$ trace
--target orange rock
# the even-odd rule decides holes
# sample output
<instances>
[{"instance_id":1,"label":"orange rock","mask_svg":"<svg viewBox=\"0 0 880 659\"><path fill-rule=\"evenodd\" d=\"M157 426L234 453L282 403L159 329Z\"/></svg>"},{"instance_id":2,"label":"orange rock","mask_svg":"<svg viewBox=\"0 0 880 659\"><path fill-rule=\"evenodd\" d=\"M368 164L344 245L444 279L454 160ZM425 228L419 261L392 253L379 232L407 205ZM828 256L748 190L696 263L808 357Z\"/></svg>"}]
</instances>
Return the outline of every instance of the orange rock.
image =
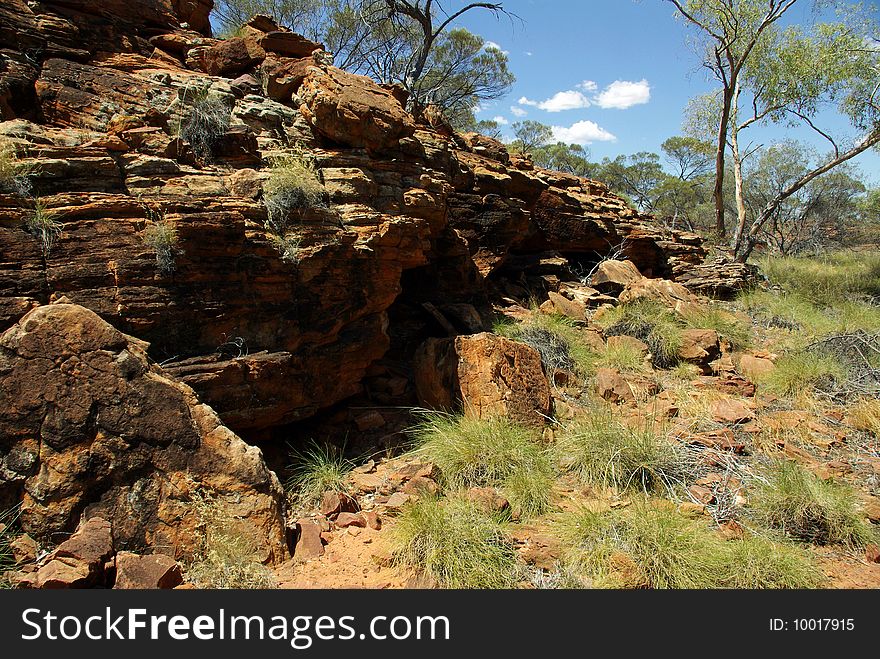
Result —
<instances>
[{"instance_id":1,"label":"orange rock","mask_svg":"<svg viewBox=\"0 0 880 659\"><path fill-rule=\"evenodd\" d=\"M590 285L601 292L621 293L628 285L643 280L643 276L631 261L605 260L599 264L595 272L590 279Z\"/></svg>"},{"instance_id":2,"label":"orange rock","mask_svg":"<svg viewBox=\"0 0 880 659\"><path fill-rule=\"evenodd\" d=\"M748 378L754 380L759 379L775 370L775 364L769 359L745 354L740 357L739 364L739 371Z\"/></svg>"},{"instance_id":3,"label":"orange rock","mask_svg":"<svg viewBox=\"0 0 880 659\"><path fill-rule=\"evenodd\" d=\"M710 408L710 414L713 421L726 424L740 424L751 420L754 416L753 412L749 406L742 401L731 399L723 399L713 403Z\"/></svg>"},{"instance_id":4,"label":"orange rock","mask_svg":"<svg viewBox=\"0 0 880 659\"><path fill-rule=\"evenodd\" d=\"M422 404L434 408L451 410L460 406L466 415L477 418L506 417L525 424L543 426L552 409L550 387L543 369L539 353L529 346L495 335L485 333L454 339L429 339L419 350L414 361L416 388Z\"/></svg>"},{"instance_id":5,"label":"orange rock","mask_svg":"<svg viewBox=\"0 0 880 659\"><path fill-rule=\"evenodd\" d=\"M597 394L602 398L613 403L621 403L635 400L635 395L633 389L625 378L615 369L601 368L596 371L595 382Z\"/></svg>"},{"instance_id":6,"label":"orange rock","mask_svg":"<svg viewBox=\"0 0 880 659\"><path fill-rule=\"evenodd\" d=\"M677 354L681 360L697 365L706 373L710 373L712 369L710 363L717 359L721 353L719 338L716 331L707 329L686 329L681 332L682 342Z\"/></svg>"}]
</instances>

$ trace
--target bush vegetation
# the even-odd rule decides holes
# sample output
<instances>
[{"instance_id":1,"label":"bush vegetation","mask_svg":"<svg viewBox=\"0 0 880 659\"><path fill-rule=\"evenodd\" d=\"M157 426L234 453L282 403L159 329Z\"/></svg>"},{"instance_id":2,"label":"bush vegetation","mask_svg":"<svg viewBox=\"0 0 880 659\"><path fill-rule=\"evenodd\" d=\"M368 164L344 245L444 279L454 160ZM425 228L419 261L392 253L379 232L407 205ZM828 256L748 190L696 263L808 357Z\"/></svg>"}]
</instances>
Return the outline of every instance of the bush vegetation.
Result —
<instances>
[{"instance_id":1,"label":"bush vegetation","mask_svg":"<svg viewBox=\"0 0 880 659\"><path fill-rule=\"evenodd\" d=\"M285 235L289 224L289 214L295 210L324 206L324 190L313 165L307 161L303 155L296 153L276 156L269 158L270 168L269 177L263 186L263 201L268 213L268 228L279 236Z\"/></svg>"},{"instance_id":2,"label":"bush vegetation","mask_svg":"<svg viewBox=\"0 0 880 659\"><path fill-rule=\"evenodd\" d=\"M821 545L838 544L859 547L876 540L876 535L861 511L855 491L845 484L822 480L792 461L778 461L768 469L764 479L751 497L750 512L756 521L764 526L796 539Z\"/></svg>"},{"instance_id":3,"label":"bush vegetation","mask_svg":"<svg viewBox=\"0 0 880 659\"><path fill-rule=\"evenodd\" d=\"M648 429L633 429L626 426L606 412L598 412L589 415L565 428L557 440L556 449L559 462L566 470L577 475L583 482L594 486L659 493L669 492L684 482L685 478L694 468L687 454L677 445Z\"/></svg>"},{"instance_id":4,"label":"bush vegetation","mask_svg":"<svg viewBox=\"0 0 880 659\"><path fill-rule=\"evenodd\" d=\"M331 445L313 442L302 448L291 447L290 454L289 478L285 482L285 487L294 502L304 509L318 504L326 491L345 492L347 476L355 464L343 456L343 450Z\"/></svg>"},{"instance_id":5,"label":"bush vegetation","mask_svg":"<svg viewBox=\"0 0 880 659\"><path fill-rule=\"evenodd\" d=\"M226 133L230 125L231 109L224 98L208 89L187 87L181 91L181 102L184 107L184 114L179 123L178 136L189 143L197 160L204 163L210 162L217 144Z\"/></svg>"},{"instance_id":6,"label":"bush vegetation","mask_svg":"<svg viewBox=\"0 0 880 659\"><path fill-rule=\"evenodd\" d=\"M844 381L847 376L847 368L833 356L818 354L814 352L800 351L783 355L776 363L776 367L768 373L755 379L767 390L782 396L795 396L813 391L823 384L827 386L836 381Z\"/></svg>"},{"instance_id":7,"label":"bush vegetation","mask_svg":"<svg viewBox=\"0 0 880 659\"><path fill-rule=\"evenodd\" d=\"M416 442L416 453L439 466L444 484L449 488L498 487L509 500L514 511L524 518L540 515L548 509L555 475L550 454L534 431L501 418L477 419L440 414L430 414L413 431Z\"/></svg>"},{"instance_id":8,"label":"bush vegetation","mask_svg":"<svg viewBox=\"0 0 880 659\"><path fill-rule=\"evenodd\" d=\"M34 200L34 210L26 216L25 225L27 232L38 241L44 259L48 259L51 251L61 235L63 226L58 220L58 214L48 208L42 200L38 198Z\"/></svg>"},{"instance_id":9,"label":"bush vegetation","mask_svg":"<svg viewBox=\"0 0 880 659\"><path fill-rule=\"evenodd\" d=\"M817 573L803 553L797 548L750 536L727 542L702 522L685 518L671 506L641 501L619 511L597 512L584 508L562 516L558 525L558 533L567 548L567 560L572 569L591 578L595 586L609 588L698 589L721 588L805 588L818 586Z\"/></svg>"},{"instance_id":10,"label":"bush vegetation","mask_svg":"<svg viewBox=\"0 0 880 659\"><path fill-rule=\"evenodd\" d=\"M29 177L36 172L35 168L23 163L20 159L16 148L13 142L7 138L0 136L0 192L6 192L16 194L20 196L29 196L31 189Z\"/></svg>"},{"instance_id":11,"label":"bush vegetation","mask_svg":"<svg viewBox=\"0 0 880 659\"><path fill-rule=\"evenodd\" d=\"M187 571L187 580L198 588L209 589L266 589L275 587L276 583L271 570L261 563L257 553L257 546L245 524L228 513L217 500L204 495L197 495L193 501L198 523L201 545Z\"/></svg>"},{"instance_id":12,"label":"bush vegetation","mask_svg":"<svg viewBox=\"0 0 880 659\"><path fill-rule=\"evenodd\" d=\"M176 255L180 252L178 248L179 238L174 220L166 219L162 213L147 209L147 216L150 221L144 232L144 243L155 252L157 268L161 274L167 276L173 274L176 268Z\"/></svg>"},{"instance_id":13,"label":"bush vegetation","mask_svg":"<svg viewBox=\"0 0 880 659\"><path fill-rule=\"evenodd\" d=\"M515 585L519 573L516 551L505 535L504 522L481 509L478 505L460 496L452 496L442 500L431 497L424 497L405 506L392 529L395 550L394 559L396 565L416 570L434 579L441 587L471 589L510 588Z\"/></svg>"}]
</instances>

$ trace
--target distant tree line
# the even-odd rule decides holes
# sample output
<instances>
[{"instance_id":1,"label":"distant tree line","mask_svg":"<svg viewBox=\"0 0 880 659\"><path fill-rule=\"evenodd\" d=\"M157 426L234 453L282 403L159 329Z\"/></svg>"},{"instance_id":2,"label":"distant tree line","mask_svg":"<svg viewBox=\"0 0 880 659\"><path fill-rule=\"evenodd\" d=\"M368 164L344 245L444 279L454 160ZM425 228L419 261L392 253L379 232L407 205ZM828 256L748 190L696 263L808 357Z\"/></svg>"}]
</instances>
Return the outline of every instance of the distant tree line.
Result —
<instances>
[{"instance_id":1,"label":"distant tree line","mask_svg":"<svg viewBox=\"0 0 880 659\"><path fill-rule=\"evenodd\" d=\"M600 181L640 211L654 214L670 228L688 230L711 236L715 228L714 177L715 149L711 142L691 136L672 136L661 145L662 154L644 152L593 162L586 147L554 141L552 128L534 121L513 123L514 140L507 145L512 152L528 154L537 166ZM876 243L880 238L880 189L868 189L858 168L850 163L843 163L821 176L814 178L775 205L775 209L756 233L756 241L774 254L795 255L855 244ZM761 215L767 205L824 159L811 148L795 141L789 140L752 150L742 172L742 198L748 223ZM723 191L723 201L729 217L737 217L739 203L732 174L728 170ZM498 131L491 123L481 126L490 136Z\"/></svg>"}]
</instances>

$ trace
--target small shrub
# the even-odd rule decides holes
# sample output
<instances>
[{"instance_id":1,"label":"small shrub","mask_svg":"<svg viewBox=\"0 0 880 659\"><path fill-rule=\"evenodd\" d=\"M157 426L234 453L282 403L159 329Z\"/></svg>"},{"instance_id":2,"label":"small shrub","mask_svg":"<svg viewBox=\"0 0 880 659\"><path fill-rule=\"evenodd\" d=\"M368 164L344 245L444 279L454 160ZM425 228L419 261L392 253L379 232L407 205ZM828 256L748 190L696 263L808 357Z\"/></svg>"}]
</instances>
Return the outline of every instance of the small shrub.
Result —
<instances>
[{"instance_id":1,"label":"small shrub","mask_svg":"<svg viewBox=\"0 0 880 659\"><path fill-rule=\"evenodd\" d=\"M144 243L155 251L157 268L162 275L169 276L176 270L176 255L180 253L178 246L179 238L174 221L166 219L162 214L148 210L148 218L151 222L144 231Z\"/></svg>"},{"instance_id":2,"label":"small shrub","mask_svg":"<svg viewBox=\"0 0 880 659\"><path fill-rule=\"evenodd\" d=\"M569 471L576 474L584 482L595 486L655 492L668 492L681 483L693 467L686 453L676 445L649 430L633 429L624 425L605 412L589 416L565 429L559 438L556 447L560 463Z\"/></svg>"},{"instance_id":3,"label":"small shrub","mask_svg":"<svg viewBox=\"0 0 880 659\"><path fill-rule=\"evenodd\" d=\"M301 238L293 234L288 233L282 236L271 235L270 239L277 250L282 260L293 265L297 265L300 260L300 254Z\"/></svg>"},{"instance_id":4,"label":"small shrub","mask_svg":"<svg viewBox=\"0 0 880 659\"><path fill-rule=\"evenodd\" d=\"M625 342L616 343L612 342L594 356L593 361L593 368L601 367L617 369L623 372L638 373L650 370L642 351L637 347Z\"/></svg>"},{"instance_id":5,"label":"small shrub","mask_svg":"<svg viewBox=\"0 0 880 659\"><path fill-rule=\"evenodd\" d=\"M30 176L36 172L35 168L20 161L15 145L8 138L0 137L0 192L8 192L22 196L28 196L31 192Z\"/></svg>"},{"instance_id":6,"label":"small shrub","mask_svg":"<svg viewBox=\"0 0 880 659\"><path fill-rule=\"evenodd\" d=\"M552 377L556 370L572 371L575 367L568 343L562 336L546 328L534 326L528 326L523 328L517 337L517 340L534 348L540 354L542 363L547 374Z\"/></svg>"},{"instance_id":7,"label":"small shrub","mask_svg":"<svg viewBox=\"0 0 880 659\"><path fill-rule=\"evenodd\" d=\"M323 195L324 191L313 166L302 155L291 154L273 157L269 160L271 167L268 180L263 184L263 201L268 213L269 229L278 235L283 235L288 227L290 214L293 210L324 206Z\"/></svg>"},{"instance_id":8,"label":"small shrub","mask_svg":"<svg viewBox=\"0 0 880 659\"><path fill-rule=\"evenodd\" d=\"M285 483L285 488L297 504L304 508L316 505L325 491L344 491L347 477L354 464L343 457L342 450L330 445L324 445L313 442L303 449L293 448L290 453L289 477Z\"/></svg>"},{"instance_id":9,"label":"small shrub","mask_svg":"<svg viewBox=\"0 0 880 659\"><path fill-rule=\"evenodd\" d=\"M829 355L821 355L814 352L798 352L785 355L777 361L774 369L758 379L758 383L770 391L782 396L793 396L814 390L821 385L827 388L835 381L844 381L847 376L846 369L840 361Z\"/></svg>"},{"instance_id":10,"label":"small shrub","mask_svg":"<svg viewBox=\"0 0 880 659\"><path fill-rule=\"evenodd\" d=\"M431 414L413 430L417 444L416 453L439 466L444 483L451 488L481 487L486 486L499 487L509 499L514 510L524 517L540 515L549 507L554 474L548 451L539 441L534 432L501 418L484 420L440 414Z\"/></svg>"},{"instance_id":11,"label":"small shrub","mask_svg":"<svg viewBox=\"0 0 880 659\"><path fill-rule=\"evenodd\" d=\"M202 162L210 162L217 144L226 133L229 127L231 112L226 100L217 94L212 94L209 89L194 89L188 87L181 92L181 101L184 107L184 115L179 124L178 136L189 143L196 158Z\"/></svg>"},{"instance_id":12,"label":"small shrub","mask_svg":"<svg viewBox=\"0 0 880 659\"><path fill-rule=\"evenodd\" d=\"M566 515L559 522L558 533L568 548L568 563L577 571L590 576L596 586L610 588L700 589L721 588L803 588L817 585L816 573L804 555L794 548L751 537L727 543L702 522L687 519L670 507L654 506L646 502L637 502L623 511L602 513L582 509Z\"/></svg>"},{"instance_id":13,"label":"small shrub","mask_svg":"<svg viewBox=\"0 0 880 659\"><path fill-rule=\"evenodd\" d=\"M395 548L394 560L397 565L416 570L433 578L441 587L465 589L500 589L513 587L519 572L514 548L505 536L503 523L485 512L477 505L461 497L453 497L442 501L431 497L425 497L406 505L392 528L392 536Z\"/></svg>"},{"instance_id":14,"label":"small shrub","mask_svg":"<svg viewBox=\"0 0 880 659\"><path fill-rule=\"evenodd\" d=\"M256 555L257 545L249 534L250 529L222 508L219 502L204 495L198 495L193 502L198 520L198 528L201 538L201 546L187 571L187 579L198 588L213 589L268 589L277 586L271 570L262 564Z\"/></svg>"},{"instance_id":15,"label":"small shrub","mask_svg":"<svg viewBox=\"0 0 880 659\"><path fill-rule=\"evenodd\" d=\"M760 524L796 539L822 545L831 544L842 544L857 547L876 540L874 533L861 512L855 492L848 486L830 481L824 481L792 461L780 461L767 471L766 480L755 491L750 504L750 512Z\"/></svg>"},{"instance_id":16,"label":"small shrub","mask_svg":"<svg viewBox=\"0 0 880 659\"><path fill-rule=\"evenodd\" d=\"M63 226L58 220L58 214L47 207L40 198L34 200L34 211L28 215L25 221L27 232L33 236L38 242L44 259L48 259L51 251L61 234Z\"/></svg>"}]
</instances>

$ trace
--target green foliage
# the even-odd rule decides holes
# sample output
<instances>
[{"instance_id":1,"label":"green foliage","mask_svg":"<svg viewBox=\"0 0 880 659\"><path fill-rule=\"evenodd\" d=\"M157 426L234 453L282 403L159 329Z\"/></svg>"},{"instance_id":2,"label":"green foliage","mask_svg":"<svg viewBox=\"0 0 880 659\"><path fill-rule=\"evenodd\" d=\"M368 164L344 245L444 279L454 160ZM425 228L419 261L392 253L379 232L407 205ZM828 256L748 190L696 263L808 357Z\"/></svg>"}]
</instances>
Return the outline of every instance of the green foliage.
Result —
<instances>
[{"instance_id":1,"label":"green foliage","mask_svg":"<svg viewBox=\"0 0 880 659\"><path fill-rule=\"evenodd\" d=\"M750 346L752 342L752 330L748 324L734 315L712 305L702 305L698 306L689 306L681 310L680 317L687 329L710 329L716 331L720 339L727 342L733 350L741 350Z\"/></svg>"},{"instance_id":2,"label":"green foliage","mask_svg":"<svg viewBox=\"0 0 880 659\"><path fill-rule=\"evenodd\" d=\"M344 458L342 451L331 445L313 442L302 449L291 447L290 456L289 477L285 482L285 487L294 502L302 508L307 508L318 504L326 491L345 492L347 476L355 464Z\"/></svg>"},{"instance_id":3,"label":"green foliage","mask_svg":"<svg viewBox=\"0 0 880 659\"><path fill-rule=\"evenodd\" d=\"M510 144L509 148L523 154L533 153L536 149L546 146L553 140L553 132L551 128L536 121L530 120L526 120L521 122L515 122L512 126L515 138L515 141Z\"/></svg>"},{"instance_id":4,"label":"green foliage","mask_svg":"<svg viewBox=\"0 0 880 659\"><path fill-rule=\"evenodd\" d=\"M833 307L846 300L861 300L880 297L880 252L845 252L813 257L770 257L759 261L760 267L772 283L782 287L788 292L809 300L818 306Z\"/></svg>"},{"instance_id":5,"label":"green foliage","mask_svg":"<svg viewBox=\"0 0 880 659\"><path fill-rule=\"evenodd\" d=\"M482 487L487 486L500 488L508 498L514 511L525 517L540 515L548 509L554 474L549 454L534 431L517 425L506 419L478 419L440 414L430 414L413 431L416 441L416 453L439 466L445 485L452 488Z\"/></svg>"},{"instance_id":6,"label":"green foliage","mask_svg":"<svg viewBox=\"0 0 880 659\"><path fill-rule=\"evenodd\" d=\"M394 559L397 565L419 571L434 579L441 587L464 589L501 589L514 587L519 572L514 548L505 536L503 523L485 512L477 505L460 496L441 500L429 497L424 497L405 506L391 530L395 548Z\"/></svg>"},{"instance_id":7,"label":"green foliage","mask_svg":"<svg viewBox=\"0 0 880 659\"><path fill-rule=\"evenodd\" d=\"M877 540L877 536L861 511L855 491L845 484L822 480L792 461L779 461L766 471L764 479L750 499L750 512L758 523L796 539L821 545L832 544L841 544L858 547Z\"/></svg>"},{"instance_id":8,"label":"green foliage","mask_svg":"<svg viewBox=\"0 0 880 659\"><path fill-rule=\"evenodd\" d=\"M7 138L0 136L0 192L9 192L22 196L30 195L31 187L29 177L36 173L36 168L21 161L14 143Z\"/></svg>"},{"instance_id":9,"label":"green foliage","mask_svg":"<svg viewBox=\"0 0 880 659\"><path fill-rule=\"evenodd\" d=\"M573 423L560 432L555 449L559 463L568 471L577 475L584 483L596 486L664 494L674 490L694 468L691 460L680 447L649 429L634 429L625 425L606 412L598 411Z\"/></svg>"},{"instance_id":10,"label":"green foliage","mask_svg":"<svg viewBox=\"0 0 880 659\"><path fill-rule=\"evenodd\" d=\"M656 589L764 588L807 588L818 586L818 575L804 554L795 548L751 537L727 543L701 522L686 519L670 506L652 505L646 502L637 502L623 511L600 513L584 509L562 516L557 531L568 548L568 560L572 568L590 576L595 586L608 588L645 587Z\"/></svg>"},{"instance_id":11,"label":"green foliage","mask_svg":"<svg viewBox=\"0 0 880 659\"><path fill-rule=\"evenodd\" d=\"M201 494L192 500L197 518L200 547L186 574L189 582L202 589L268 589L277 586L271 570L262 564L257 555L257 546L252 536L252 529L243 521L232 516L219 501Z\"/></svg>"},{"instance_id":12,"label":"green foliage","mask_svg":"<svg viewBox=\"0 0 880 659\"><path fill-rule=\"evenodd\" d=\"M177 247L179 238L174 221L165 218L161 211L157 212L147 207L147 215L150 222L144 232L144 243L155 251L157 268L160 273L165 276L172 275L176 268L175 256L181 251Z\"/></svg>"},{"instance_id":13,"label":"green foliage","mask_svg":"<svg viewBox=\"0 0 880 659\"><path fill-rule=\"evenodd\" d=\"M814 352L797 352L784 355L776 362L776 367L771 371L758 379L758 383L767 390L782 396L793 396L815 390L817 386L831 384L835 381L841 382L845 380L847 376L846 368L839 360L832 356L818 354Z\"/></svg>"},{"instance_id":14,"label":"green foliage","mask_svg":"<svg viewBox=\"0 0 880 659\"><path fill-rule=\"evenodd\" d=\"M292 211L324 206L324 190L313 165L300 154L287 154L269 158L270 166L269 177L263 186L263 201L268 213L268 228L278 236L284 236L289 223L289 216Z\"/></svg>"},{"instance_id":15,"label":"green foliage","mask_svg":"<svg viewBox=\"0 0 880 659\"><path fill-rule=\"evenodd\" d=\"M545 169L566 173L585 178L595 178L597 173L596 165L589 160L589 151L581 145L558 142L533 147L530 151L534 164ZM520 148L519 143L514 143L511 148Z\"/></svg>"},{"instance_id":16,"label":"green foliage","mask_svg":"<svg viewBox=\"0 0 880 659\"><path fill-rule=\"evenodd\" d=\"M676 365L679 360L678 354L682 344L681 331L685 325L674 312L658 302L642 298L629 303L622 304L604 315L600 322L607 336L624 335L636 338L647 344L651 352L654 365L659 368L669 368Z\"/></svg>"},{"instance_id":17,"label":"green foliage","mask_svg":"<svg viewBox=\"0 0 880 659\"><path fill-rule=\"evenodd\" d=\"M58 214L48 208L42 200L38 198L34 200L33 212L26 216L25 225L27 232L38 241L44 259L48 259L50 252L61 235L63 226L58 220Z\"/></svg>"}]
</instances>

